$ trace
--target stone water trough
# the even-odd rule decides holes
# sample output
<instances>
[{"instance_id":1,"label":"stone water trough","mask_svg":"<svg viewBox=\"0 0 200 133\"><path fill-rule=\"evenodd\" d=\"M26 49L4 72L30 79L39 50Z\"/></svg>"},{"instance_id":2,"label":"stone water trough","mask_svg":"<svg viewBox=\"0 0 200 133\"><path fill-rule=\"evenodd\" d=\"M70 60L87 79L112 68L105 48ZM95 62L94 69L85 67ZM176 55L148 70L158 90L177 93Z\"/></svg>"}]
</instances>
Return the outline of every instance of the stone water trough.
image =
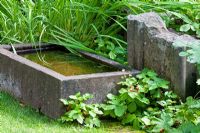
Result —
<instances>
[{"instance_id":1,"label":"stone water trough","mask_svg":"<svg viewBox=\"0 0 200 133\"><path fill-rule=\"evenodd\" d=\"M94 94L94 98L92 102L102 102L106 97L109 92L116 92L117 88L117 81L118 83L123 75L136 75L139 71L134 70L130 71L123 66L115 62L96 55L84 52L80 52L81 55L96 62L112 67L116 71L108 72L69 76L65 76L45 67L35 63L19 55L27 53L39 51L58 50L63 51L63 48L53 45L43 45L39 47L33 47L30 45L16 45L15 48L8 45L0 46L0 90L7 91L19 99L24 103L38 109L43 113L53 118L58 118L64 111L63 104L58 100L61 98L66 98L70 95L74 94L78 92L85 93L90 93ZM128 61L130 68L141 70L146 67L154 70L163 78L168 79L171 83L171 87L183 100L189 95L194 95L196 92L196 85L195 81L197 76L195 66L187 62L186 58L179 56L179 52L186 48L174 48L172 44L177 40L188 42L191 41L196 41L196 39L187 35L180 35L174 32L169 31L160 17L154 12L137 15L128 15L128 30L127 34L128 46ZM16 49L18 55L13 53ZM124 69L127 71L120 71Z\"/></svg>"},{"instance_id":2,"label":"stone water trough","mask_svg":"<svg viewBox=\"0 0 200 133\"><path fill-rule=\"evenodd\" d=\"M46 115L52 118L58 118L64 112L64 108L62 104L59 100L61 98L66 98L70 95L74 94L78 92L85 93L90 93L94 95L93 101L89 101L95 103L101 102L106 99L106 95L110 92L116 92L117 84L121 79L122 76L131 74L135 75L138 71L120 71L125 68L125 67L115 62L99 56L92 54L84 52L80 52L84 57L106 65L112 67L114 71L110 72L96 73L80 75L65 76L45 67L31 61L21 56L26 53L30 53L38 51L61 50L63 52L64 48L53 45L43 45L39 47L34 47L31 45L14 45L17 54L13 53L13 48L8 45L2 45L0 48L0 90L6 91L14 96L18 99L23 103L31 106L37 109Z\"/></svg>"}]
</instances>

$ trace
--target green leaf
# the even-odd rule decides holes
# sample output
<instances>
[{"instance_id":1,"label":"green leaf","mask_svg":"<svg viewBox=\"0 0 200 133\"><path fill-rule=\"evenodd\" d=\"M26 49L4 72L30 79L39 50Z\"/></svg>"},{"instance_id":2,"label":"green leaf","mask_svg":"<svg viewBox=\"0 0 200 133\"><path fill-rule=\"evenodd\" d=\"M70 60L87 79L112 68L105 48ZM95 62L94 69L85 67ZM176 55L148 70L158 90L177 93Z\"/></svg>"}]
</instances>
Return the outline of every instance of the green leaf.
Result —
<instances>
[{"instance_id":1,"label":"green leaf","mask_svg":"<svg viewBox=\"0 0 200 133\"><path fill-rule=\"evenodd\" d=\"M200 37L200 30L198 30L196 31L197 37Z\"/></svg>"},{"instance_id":2,"label":"green leaf","mask_svg":"<svg viewBox=\"0 0 200 133\"><path fill-rule=\"evenodd\" d=\"M128 95L133 99L137 97L138 95L138 93L134 92L129 92Z\"/></svg>"},{"instance_id":3,"label":"green leaf","mask_svg":"<svg viewBox=\"0 0 200 133\"><path fill-rule=\"evenodd\" d=\"M110 51L109 54L108 54L111 59L115 59L117 55L112 51Z\"/></svg>"},{"instance_id":4,"label":"green leaf","mask_svg":"<svg viewBox=\"0 0 200 133\"><path fill-rule=\"evenodd\" d=\"M113 110L115 107L115 105L106 105L102 107L104 108L102 109L107 110Z\"/></svg>"},{"instance_id":5,"label":"green leaf","mask_svg":"<svg viewBox=\"0 0 200 133\"><path fill-rule=\"evenodd\" d=\"M147 73L148 76L151 77L156 77L157 75L154 71L150 71L150 69Z\"/></svg>"},{"instance_id":6,"label":"green leaf","mask_svg":"<svg viewBox=\"0 0 200 133\"><path fill-rule=\"evenodd\" d=\"M200 131L200 125L198 124L199 125L195 125L191 122L186 122L184 123L177 129L182 132L179 133L199 133Z\"/></svg>"},{"instance_id":7,"label":"green leaf","mask_svg":"<svg viewBox=\"0 0 200 133\"><path fill-rule=\"evenodd\" d=\"M145 116L141 119L142 121L142 123L143 121L146 126L152 125L151 124L150 119L146 116Z\"/></svg>"},{"instance_id":8,"label":"green leaf","mask_svg":"<svg viewBox=\"0 0 200 133\"><path fill-rule=\"evenodd\" d=\"M124 49L120 47L117 47L114 49L115 53L122 54L126 53L125 52Z\"/></svg>"},{"instance_id":9,"label":"green leaf","mask_svg":"<svg viewBox=\"0 0 200 133\"><path fill-rule=\"evenodd\" d=\"M109 93L107 96L108 100L109 98L110 100L115 99L115 95Z\"/></svg>"},{"instance_id":10,"label":"green leaf","mask_svg":"<svg viewBox=\"0 0 200 133\"><path fill-rule=\"evenodd\" d=\"M194 22L192 25L194 29L192 30L195 31L200 28L199 27L200 25L198 23Z\"/></svg>"},{"instance_id":11,"label":"green leaf","mask_svg":"<svg viewBox=\"0 0 200 133\"><path fill-rule=\"evenodd\" d=\"M156 98L160 98L161 97L161 93L160 89L156 90L155 90L153 94L153 97Z\"/></svg>"},{"instance_id":12,"label":"green leaf","mask_svg":"<svg viewBox=\"0 0 200 133\"><path fill-rule=\"evenodd\" d=\"M77 121L81 124L83 124L84 117L80 114L78 114L77 119Z\"/></svg>"},{"instance_id":13,"label":"green leaf","mask_svg":"<svg viewBox=\"0 0 200 133\"><path fill-rule=\"evenodd\" d=\"M107 49L113 51L115 49L115 45L111 42L106 42L110 44L107 45Z\"/></svg>"},{"instance_id":14,"label":"green leaf","mask_svg":"<svg viewBox=\"0 0 200 133\"><path fill-rule=\"evenodd\" d=\"M92 111L89 111L90 116L95 117L96 117L96 113Z\"/></svg>"},{"instance_id":15,"label":"green leaf","mask_svg":"<svg viewBox=\"0 0 200 133\"><path fill-rule=\"evenodd\" d=\"M116 116L120 117L124 115L127 109L127 106L121 105L117 105L115 108L114 112Z\"/></svg>"},{"instance_id":16,"label":"green leaf","mask_svg":"<svg viewBox=\"0 0 200 133\"><path fill-rule=\"evenodd\" d=\"M77 100L78 99L77 95L70 95L69 97L70 99Z\"/></svg>"},{"instance_id":17,"label":"green leaf","mask_svg":"<svg viewBox=\"0 0 200 133\"><path fill-rule=\"evenodd\" d=\"M69 104L67 100L65 99L60 99L60 100L64 105L68 105Z\"/></svg>"},{"instance_id":18,"label":"green leaf","mask_svg":"<svg viewBox=\"0 0 200 133\"><path fill-rule=\"evenodd\" d=\"M188 98L187 96L186 103L188 106L188 108L196 109L194 108L199 109L200 109L200 99L193 99L193 97L189 96Z\"/></svg>"},{"instance_id":19,"label":"green leaf","mask_svg":"<svg viewBox=\"0 0 200 133\"><path fill-rule=\"evenodd\" d=\"M84 100L87 100L93 98L93 95L88 93L87 93L82 96Z\"/></svg>"},{"instance_id":20,"label":"green leaf","mask_svg":"<svg viewBox=\"0 0 200 133\"><path fill-rule=\"evenodd\" d=\"M127 107L129 112L132 113L136 111L137 107L138 106L134 103L136 102L132 102L127 106L129 107Z\"/></svg>"},{"instance_id":21,"label":"green leaf","mask_svg":"<svg viewBox=\"0 0 200 133\"><path fill-rule=\"evenodd\" d=\"M137 97L137 98L139 101L148 105L150 103L149 99L148 99L145 97Z\"/></svg>"},{"instance_id":22,"label":"green leaf","mask_svg":"<svg viewBox=\"0 0 200 133\"><path fill-rule=\"evenodd\" d=\"M97 114L102 115L104 113L100 110L98 109L100 108L95 107L93 111Z\"/></svg>"},{"instance_id":23,"label":"green leaf","mask_svg":"<svg viewBox=\"0 0 200 133\"><path fill-rule=\"evenodd\" d=\"M76 110L71 110L68 114L69 117L74 118L78 116L76 116L78 112L77 110Z\"/></svg>"},{"instance_id":24,"label":"green leaf","mask_svg":"<svg viewBox=\"0 0 200 133\"><path fill-rule=\"evenodd\" d=\"M180 31L185 32L189 31L191 27L191 25L189 24L184 24L186 25L182 25L180 28Z\"/></svg>"},{"instance_id":25,"label":"green leaf","mask_svg":"<svg viewBox=\"0 0 200 133\"><path fill-rule=\"evenodd\" d=\"M121 94L129 92L127 90L127 89L122 88L122 89L119 90L120 95Z\"/></svg>"},{"instance_id":26,"label":"green leaf","mask_svg":"<svg viewBox=\"0 0 200 133\"><path fill-rule=\"evenodd\" d=\"M128 114L123 118L122 122L123 126L124 124L133 123L133 120L137 118L136 117L135 114Z\"/></svg>"},{"instance_id":27,"label":"green leaf","mask_svg":"<svg viewBox=\"0 0 200 133\"><path fill-rule=\"evenodd\" d=\"M198 13L195 18L196 19L200 19L200 13Z\"/></svg>"},{"instance_id":28,"label":"green leaf","mask_svg":"<svg viewBox=\"0 0 200 133\"><path fill-rule=\"evenodd\" d=\"M138 119L137 120L137 116L135 120L134 118L133 124L133 128L136 129L140 129L140 123Z\"/></svg>"},{"instance_id":29,"label":"green leaf","mask_svg":"<svg viewBox=\"0 0 200 133\"><path fill-rule=\"evenodd\" d=\"M96 127L100 127L100 120L97 118L93 118L93 122Z\"/></svg>"},{"instance_id":30,"label":"green leaf","mask_svg":"<svg viewBox=\"0 0 200 133\"><path fill-rule=\"evenodd\" d=\"M157 84L154 82L152 82L154 83L150 85L149 90L154 90L158 88Z\"/></svg>"},{"instance_id":31,"label":"green leaf","mask_svg":"<svg viewBox=\"0 0 200 133\"><path fill-rule=\"evenodd\" d=\"M179 53L179 57L180 56L184 57L189 55L190 54L184 51L183 51Z\"/></svg>"},{"instance_id":32,"label":"green leaf","mask_svg":"<svg viewBox=\"0 0 200 133\"><path fill-rule=\"evenodd\" d=\"M155 125L152 131L153 132L159 132L164 129L165 130L167 130L171 128L171 127L174 123L174 122L170 115L166 113L162 112L161 117L162 118L154 118L154 120L152 122L153 125Z\"/></svg>"}]
</instances>

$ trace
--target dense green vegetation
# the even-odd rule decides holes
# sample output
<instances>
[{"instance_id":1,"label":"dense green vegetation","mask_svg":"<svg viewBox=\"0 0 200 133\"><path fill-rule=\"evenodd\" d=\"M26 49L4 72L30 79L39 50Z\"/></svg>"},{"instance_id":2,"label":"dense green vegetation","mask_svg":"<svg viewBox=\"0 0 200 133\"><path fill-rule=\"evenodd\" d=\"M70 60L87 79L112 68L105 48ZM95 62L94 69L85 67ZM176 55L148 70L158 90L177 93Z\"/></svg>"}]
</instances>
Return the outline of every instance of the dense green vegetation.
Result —
<instances>
[{"instance_id":1,"label":"dense green vegetation","mask_svg":"<svg viewBox=\"0 0 200 133\"><path fill-rule=\"evenodd\" d=\"M158 12L163 18L168 26L178 31L181 31L198 36L200 35L200 28L199 24L200 18L200 5L198 1L190 0L178 1L180 0L172 1L146 0L137 1L139 0L61 0L39 0L35 1L29 0L0 0L0 42L8 44L21 43L35 43L42 42L53 43L64 46L71 51L76 52L73 50L82 50L99 54L118 61L122 63L126 62L126 50L127 46L125 34L126 34L126 29L127 15L131 13L133 14L137 14L150 11Z\"/></svg>"},{"instance_id":2,"label":"dense green vegetation","mask_svg":"<svg viewBox=\"0 0 200 133\"><path fill-rule=\"evenodd\" d=\"M187 132L196 133L200 131L200 100L191 98L193 97L188 97L184 103L178 98L176 94L169 90L168 82L164 80L159 78L155 72L145 69L139 74L135 77L126 77L125 80L119 83L122 87L117 95L111 94L107 95L108 100L103 104L84 104L85 100L91 98L91 95L85 94L82 96L78 93L69 97L70 100L62 99L62 102L67 106L67 111L65 115L61 118L63 122L76 121L85 126L90 127L97 126L95 127L100 127L100 123L99 116L104 116L113 118L118 120L124 125L131 125L134 129L138 129L143 130L147 132L164 133L182 133Z\"/></svg>"},{"instance_id":3,"label":"dense green vegetation","mask_svg":"<svg viewBox=\"0 0 200 133\"><path fill-rule=\"evenodd\" d=\"M102 55L122 63L126 62L127 45L126 40L126 23L128 14L137 14L152 11L157 12L163 19L168 27L180 32L190 34L197 38L200 38L200 0L105 0L14 0L0 0L0 44L33 43L31 44L42 43L52 43L66 47L70 51L75 53L78 49ZM124 125L131 125L135 129L141 129L150 132L172 132L176 133L187 132L199 132L200 114L200 101L189 96L184 104L174 93L168 90L168 82L157 77L154 72L145 70L135 78L133 77L128 77L119 84L123 86L117 95L112 94L108 94L108 99L106 103L102 105L88 105L83 102L92 97L88 94L81 96L80 93L70 97L71 100L62 99L62 101L67 107L71 106L66 113L61 119L62 122L76 121L88 127L101 127L97 129L87 129L75 124L65 125L49 119L29 108L25 108L5 93L0 93L0 131L7 130L4 132L111 132L109 122L100 126L100 117L111 117L119 121ZM199 72L200 70L200 52L199 42L184 43L179 41L173 44L177 47L187 47L188 49L180 53L180 56L185 56L190 63L195 63ZM200 79L196 82L200 85ZM198 92L195 98L199 96Z\"/></svg>"}]
</instances>

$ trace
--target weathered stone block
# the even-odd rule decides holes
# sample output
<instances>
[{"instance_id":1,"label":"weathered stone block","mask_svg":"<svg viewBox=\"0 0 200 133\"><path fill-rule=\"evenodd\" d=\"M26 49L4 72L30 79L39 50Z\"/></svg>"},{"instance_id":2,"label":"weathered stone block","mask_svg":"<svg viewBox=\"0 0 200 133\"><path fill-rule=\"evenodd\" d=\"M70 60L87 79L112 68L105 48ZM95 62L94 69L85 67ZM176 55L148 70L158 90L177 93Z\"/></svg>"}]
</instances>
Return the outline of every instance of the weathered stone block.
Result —
<instances>
[{"instance_id":1,"label":"weathered stone block","mask_svg":"<svg viewBox=\"0 0 200 133\"><path fill-rule=\"evenodd\" d=\"M175 33L169 32L164 23L160 17L156 13L150 12L152 13L146 13L138 15L128 15L128 31L127 35L128 41L128 59L129 65L135 69L141 70L145 67L155 70L159 74L171 82L171 86L175 91L177 93L184 99L187 95L192 95L197 92L195 92L196 70L194 65L188 63L185 57L180 57L179 54L180 51L186 48L174 48L172 44L175 41L179 40L189 42L187 41L192 41L196 40L192 37L187 35L179 35Z\"/></svg>"}]
</instances>

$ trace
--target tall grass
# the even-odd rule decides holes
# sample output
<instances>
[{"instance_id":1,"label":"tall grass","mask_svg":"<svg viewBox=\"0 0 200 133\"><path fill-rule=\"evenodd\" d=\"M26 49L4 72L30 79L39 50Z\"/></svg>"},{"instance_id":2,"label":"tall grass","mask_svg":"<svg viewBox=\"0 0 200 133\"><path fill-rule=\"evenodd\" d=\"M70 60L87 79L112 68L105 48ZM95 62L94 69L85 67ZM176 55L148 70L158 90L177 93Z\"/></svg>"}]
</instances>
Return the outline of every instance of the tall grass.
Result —
<instances>
[{"instance_id":1,"label":"tall grass","mask_svg":"<svg viewBox=\"0 0 200 133\"><path fill-rule=\"evenodd\" d=\"M77 50L82 50L99 54L121 62L124 62L126 58L126 49L127 45L124 33L126 33L126 22L127 24L126 16L131 13L136 14L151 11L155 11L161 13L165 13L168 15L164 15L165 20L169 26L173 27L174 25L171 16L175 16L181 19L189 18L190 20L195 21L193 14L198 14L200 9L199 6L199 2L188 0L188 2L181 2L173 0L169 1L161 0L122 0L34 0L34 2L31 0L0 0L0 43L12 44L15 43L36 43L41 42L52 43L64 46L73 53ZM198 24L199 20L197 20Z\"/></svg>"},{"instance_id":2,"label":"tall grass","mask_svg":"<svg viewBox=\"0 0 200 133\"><path fill-rule=\"evenodd\" d=\"M126 21L126 17L127 13L125 11L126 7L125 2L111 2L108 0L101 1L95 0L73 0L69 1L63 0L56 0L52 7L53 12L49 16L49 21L48 21L51 25L50 32L48 32L54 39L54 43L58 43L63 45L71 50L76 49L84 50L100 54L107 56L108 55L114 60L118 54L124 55L126 46L126 42L123 39L123 34L119 33L127 31L125 27Z\"/></svg>"},{"instance_id":3,"label":"tall grass","mask_svg":"<svg viewBox=\"0 0 200 133\"><path fill-rule=\"evenodd\" d=\"M42 15L37 8L37 6L31 1L20 2L15 0L1 0L0 3L0 12L1 10L0 17L0 42L9 44L12 43L19 43L28 42L33 43L36 41L38 41L38 37L39 37L43 27L43 21L41 21L45 16Z\"/></svg>"}]
</instances>

